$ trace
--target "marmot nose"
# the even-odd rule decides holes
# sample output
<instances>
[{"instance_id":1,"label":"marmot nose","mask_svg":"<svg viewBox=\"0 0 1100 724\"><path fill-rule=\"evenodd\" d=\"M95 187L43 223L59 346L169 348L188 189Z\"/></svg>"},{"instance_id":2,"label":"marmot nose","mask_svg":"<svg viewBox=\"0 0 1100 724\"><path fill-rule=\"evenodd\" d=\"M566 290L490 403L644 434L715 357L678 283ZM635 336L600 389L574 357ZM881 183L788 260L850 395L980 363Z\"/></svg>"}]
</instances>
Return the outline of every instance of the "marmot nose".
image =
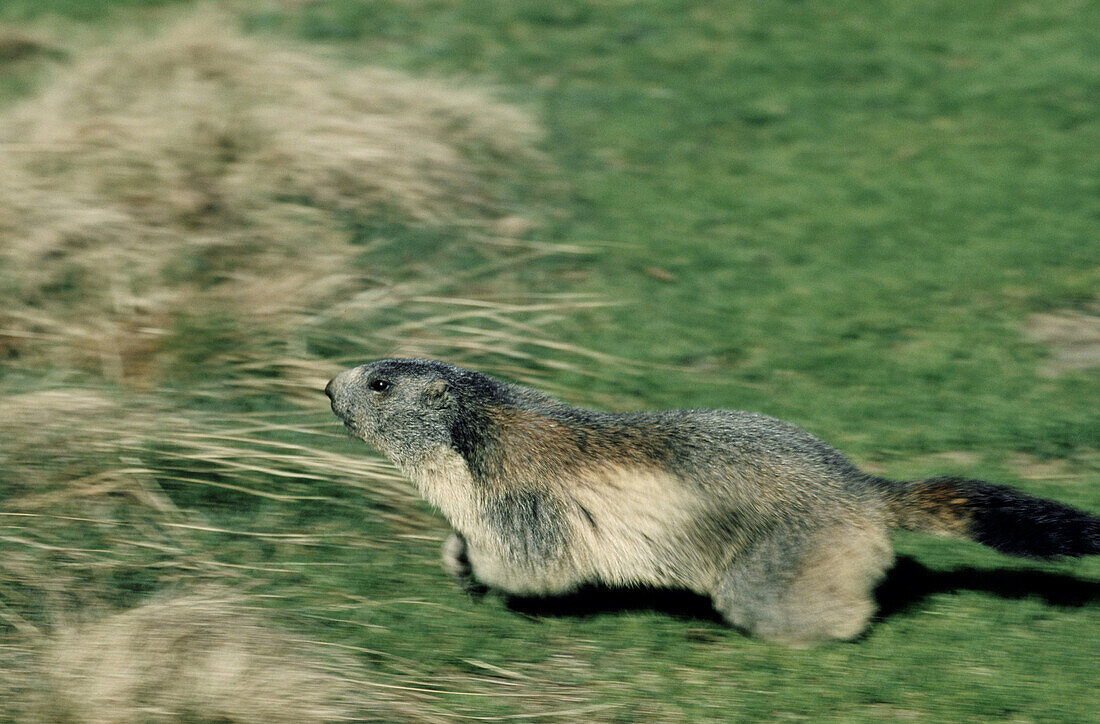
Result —
<instances>
[{"instance_id":1,"label":"marmot nose","mask_svg":"<svg viewBox=\"0 0 1100 724\"><path fill-rule=\"evenodd\" d=\"M331 399L333 398L333 385L334 379L328 382L326 386L324 391L327 396Z\"/></svg>"}]
</instances>

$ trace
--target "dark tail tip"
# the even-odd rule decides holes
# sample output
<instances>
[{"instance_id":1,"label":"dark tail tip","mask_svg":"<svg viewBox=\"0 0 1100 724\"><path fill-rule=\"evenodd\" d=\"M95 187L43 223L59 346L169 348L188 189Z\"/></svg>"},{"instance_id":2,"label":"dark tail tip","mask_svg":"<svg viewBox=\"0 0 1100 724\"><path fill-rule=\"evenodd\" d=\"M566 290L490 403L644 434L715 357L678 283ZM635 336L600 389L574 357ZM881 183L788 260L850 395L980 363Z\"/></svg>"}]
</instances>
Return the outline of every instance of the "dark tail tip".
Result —
<instances>
[{"instance_id":1,"label":"dark tail tip","mask_svg":"<svg viewBox=\"0 0 1100 724\"><path fill-rule=\"evenodd\" d=\"M989 484L981 481L955 479L957 487L968 499L970 516L968 532L973 539L996 550L1010 555L1042 559L1100 554L1100 518L1064 504L1031 496L1009 487Z\"/></svg>"}]
</instances>

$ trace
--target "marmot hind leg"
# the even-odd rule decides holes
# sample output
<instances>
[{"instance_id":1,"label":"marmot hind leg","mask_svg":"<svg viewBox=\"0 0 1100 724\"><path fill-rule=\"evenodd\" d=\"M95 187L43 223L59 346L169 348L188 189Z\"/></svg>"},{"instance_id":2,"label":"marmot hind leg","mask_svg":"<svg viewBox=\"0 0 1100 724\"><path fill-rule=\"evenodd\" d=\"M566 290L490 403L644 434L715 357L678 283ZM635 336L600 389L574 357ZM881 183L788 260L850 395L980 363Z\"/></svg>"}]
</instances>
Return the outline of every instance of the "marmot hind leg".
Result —
<instances>
[{"instance_id":1,"label":"marmot hind leg","mask_svg":"<svg viewBox=\"0 0 1100 724\"><path fill-rule=\"evenodd\" d=\"M883 527L861 528L839 524L809 531L786 531L772 535L741 558L722 575L713 598L714 605L729 623L757 637L794 646L810 646L830 640L848 640L862 633L874 611L873 590L893 561L892 549Z\"/></svg>"}]
</instances>

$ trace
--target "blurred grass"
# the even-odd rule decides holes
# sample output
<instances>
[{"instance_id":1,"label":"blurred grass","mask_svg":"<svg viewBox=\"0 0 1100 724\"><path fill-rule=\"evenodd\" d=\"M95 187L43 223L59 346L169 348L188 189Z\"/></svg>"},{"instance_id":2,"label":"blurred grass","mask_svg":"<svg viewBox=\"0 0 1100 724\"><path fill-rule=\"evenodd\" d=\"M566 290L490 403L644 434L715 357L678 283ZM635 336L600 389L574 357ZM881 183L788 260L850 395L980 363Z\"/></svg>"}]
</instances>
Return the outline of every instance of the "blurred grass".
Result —
<instances>
[{"instance_id":1,"label":"blurred grass","mask_svg":"<svg viewBox=\"0 0 1100 724\"><path fill-rule=\"evenodd\" d=\"M661 599L584 615L534 616L492 597L475 604L449 582L434 561L446 526L363 447L344 438L314 391L330 369L393 353L431 354L545 386L572 400L616 408L718 406L758 410L798 422L877 472L900 478L952 473L983 477L1100 511L1100 379L1085 336L1099 323L1100 275L1100 8L1089 2L590 3L322 1L241 6L240 27L271 47L309 48L352 72L369 65L492 88L496 97L534 113L543 129L535 156L501 154L484 142L461 150L495 207L430 224L384 204L317 212L352 277L277 320L253 318L239 294L205 297L201 307L175 311L152 347L135 355L154 369L81 362L68 342L5 341L0 383L14 434L0 449L0 621L12 662L33 668L39 640L79 612L117 610L210 580L234 587L290 631L354 657L356 686L399 694L393 720L517 716L543 720L1088 721L1100 718L1094 671L1100 633L1097 560L1040 565L1004 558L974 545L903 535L898 551L920 561L900 567L891 612L857 643L792 652L740 637L683 602ZM0 99L6 109L79 62L84 24L107 36L156 23L159 3L14 2L0 5L4 25L63 51L0 62ZM227 261L248 272L257 258L232 247L158 270L171 285L216 284ZM1059 351L1028 332L1047 315L1081 318L1085 367L1050 368ZM46 299L78 321L92 264L58 276ZM5 298L27 289L23 266L6 254L0 270Z\"/></svg>"}]
</instances>

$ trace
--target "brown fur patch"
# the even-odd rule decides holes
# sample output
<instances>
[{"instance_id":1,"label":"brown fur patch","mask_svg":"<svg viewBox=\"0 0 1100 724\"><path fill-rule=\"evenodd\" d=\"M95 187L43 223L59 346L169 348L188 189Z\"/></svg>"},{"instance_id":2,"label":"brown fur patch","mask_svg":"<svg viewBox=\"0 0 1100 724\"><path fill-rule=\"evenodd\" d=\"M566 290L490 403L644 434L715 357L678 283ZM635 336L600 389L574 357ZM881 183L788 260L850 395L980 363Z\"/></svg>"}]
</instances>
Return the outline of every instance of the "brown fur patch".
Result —
<instances>
[{"instance_id":1,"label":"brown fur patch","mask_svg":"<svg viewBox=\"0 0 1100 724\"><path fill-rule=\"evenodd\" d=\"M641 451L632 449L626 440L610 440L607 434L586 430L583 439L581 430L534 410L509 407L489 409L488 415L505 435L502 462L506 479L515 480L529 478L533 470L543 473L581 475L606 463L621 465L640 462Z\"/></svg>"},{"instance_id":2,"label":"brown fur patch","mask_svg":"<svg viewBox=\"0 0 1100 724\"><path fill-rule=\"evenodd\" d=\"M899 511L899 523L901 527L956 537L966 537L973 518L970 500L959 493L957 486L950 482L940 481L917 483L912 485L905 495L907 505L905 510Z\"/></svg>"}]
</instances>

